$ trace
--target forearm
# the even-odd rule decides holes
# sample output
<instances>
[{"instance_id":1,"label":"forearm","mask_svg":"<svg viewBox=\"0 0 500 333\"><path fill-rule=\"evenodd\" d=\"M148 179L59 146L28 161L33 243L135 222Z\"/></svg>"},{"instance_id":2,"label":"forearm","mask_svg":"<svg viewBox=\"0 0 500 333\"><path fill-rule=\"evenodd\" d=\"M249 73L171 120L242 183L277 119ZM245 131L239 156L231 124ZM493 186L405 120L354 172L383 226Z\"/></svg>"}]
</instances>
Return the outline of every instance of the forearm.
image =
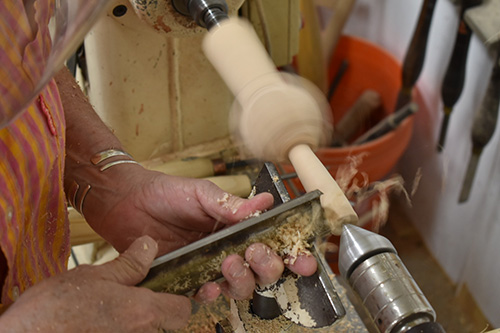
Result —
<instances>
[{"instance_id":1,"label":"forearm","mask_svg":"<svg viewBox=\"0 0 500 333\"><path fill-rule=\"evenodd\" d=\"M100 119L68 70L64 67L55 77L59 90L66 118L66 153L64 186L70 202L82 202L82 196L86 191L84 212L89 223L94 214L102 213L103 205L113 197L113 192L122 190L121 186L130 168L142 168L137 165L129 164L116 166L106 171L100 171L101 165L121 159L132 159L125 156L113 157L96 166L92 163L91 159L96 153L110 149L124 150L121 143ZM77 185L79 190L75 191Z\"/></svg>"}]
</instances>

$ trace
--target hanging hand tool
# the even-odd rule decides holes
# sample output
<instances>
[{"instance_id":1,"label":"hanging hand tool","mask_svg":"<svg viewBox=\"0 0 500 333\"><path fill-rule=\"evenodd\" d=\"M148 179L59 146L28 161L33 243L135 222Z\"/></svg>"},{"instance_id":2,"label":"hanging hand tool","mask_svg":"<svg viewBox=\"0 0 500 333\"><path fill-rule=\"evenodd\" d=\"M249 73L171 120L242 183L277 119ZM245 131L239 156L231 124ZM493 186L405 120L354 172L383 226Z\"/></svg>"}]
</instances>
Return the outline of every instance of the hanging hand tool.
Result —
<instances>
[{"instance_id":1,"label":"hanging hand tool","mask_svg":"<svg viewBox=\"0 0 500 333\"><path fill-rule=\"evenodd\" d=\"M404 120L418 111L418 104L411 102L394 112L390 114L383 119L379 122L373 127L358 138L351 144L356 145L365 143L369 141L374 140L391 131L399 126Z\"/></svg>"},{"instance_id":2,"label":"hanging hand tool","mask_svg":"<svg viewBox=\"0 0 500 333\"><path fill-rule=\"evenodd\" d=\"M498 116L498 111L500 103L500 41L497 46L497 52L490 79L484 98L474 117L472 128L472 152L467 169L459 199L459 204L468 200L470 192L481 153L490 140L494 133Z\"/></svg>"},{"instance_id":3,"label":"hanging hand tool","mask_svg":"<svg viewBox=\"0 0 500 333\"><path fill-rule=\"evenodd\" d=\"M356 101L346 113L334 127L334 131L332 141L332 146L342 146L349 142L351 139L359 130L374 111L378 109L382 104L381 98L379 93L371 89L367 89L360 95Z\"/></svg>"},{"instance_id":4,"label":"hanging hand tool","mask_svg":"<svg viewBox=\"0 0 500 333\"><path fill-rule=\"evenodd\" d=\"M441 127L437 149L440 153L444 147L448 125L453 107L459 98L463 89L468 51L470 39L472 32L471 28L465 23L465 11L470 8L481 4L482 0L463 0L461 5L460 14L460 19L454 47L442 85L441 94L444 106L443 108L444 114Z\"/></svg>"},{"instance_id":5,"label":"hanging hand tool","mask_svg":"<svg viewBox=\"0 0 500 333\"><path fill-rule=\"evenodd\" d=\"M417 25L403 63L402 72L402 86L399 93L395 108L396 111L400 109L411 101L413 87L419 76L424 63L428 36L436 2L438 0L425 0L422 6Z\"/></svg>"}]
</instances>

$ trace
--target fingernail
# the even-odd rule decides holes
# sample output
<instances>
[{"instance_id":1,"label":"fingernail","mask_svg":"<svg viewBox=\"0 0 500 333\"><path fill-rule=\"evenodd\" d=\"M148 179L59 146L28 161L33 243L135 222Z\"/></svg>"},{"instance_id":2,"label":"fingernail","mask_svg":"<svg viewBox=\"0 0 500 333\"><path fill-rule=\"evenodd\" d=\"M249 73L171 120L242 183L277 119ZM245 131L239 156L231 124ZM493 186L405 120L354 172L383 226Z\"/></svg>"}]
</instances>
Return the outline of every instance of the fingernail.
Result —
<instances>
[{"instance_id":1,"label":"fingernail","mask_svg":"<svg viewBox=\"0 0 500 333\"><path fill-rule=\"evenodd\" d=\"M232 262L228 269L228 272L231 276L235 278L240 277L246 275L247 270L245 266L238 262Z\"/></svg>"},{"instance_id":2,"label":"fingernail","mask_svg":"<svg viewBox=\"0 0 500 333\"><path fill-rule=\"evenodd\" d=\"M270 249L264 246L258 246L252 251L251 260L251 261L259 265L265 265L270 262L271 258L271 253Z\"/></svg>"}]
</instances>

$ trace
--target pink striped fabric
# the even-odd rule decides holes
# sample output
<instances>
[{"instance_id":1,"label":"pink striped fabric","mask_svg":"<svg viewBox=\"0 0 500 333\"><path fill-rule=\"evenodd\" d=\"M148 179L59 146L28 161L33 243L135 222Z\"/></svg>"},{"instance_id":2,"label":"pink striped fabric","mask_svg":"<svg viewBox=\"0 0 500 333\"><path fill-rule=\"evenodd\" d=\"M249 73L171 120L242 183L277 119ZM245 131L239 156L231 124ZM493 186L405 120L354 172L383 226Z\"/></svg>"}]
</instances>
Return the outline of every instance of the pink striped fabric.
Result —
<instances>
[{"instance_id":1,"label":"pink striped fabric","mask_svg":"<svg viewBox=\"0 0 500 333\"><path fill-rule=\"evenodd\" d=\"M1 295L1 304L6 305L12 303L26 289L44 278L65 270L69 251L69 233L63 184L65 131L64 116L56 84L52 80L24 113L7 127L0 129L0 246L6 259L8 268ZM50 47L50 37L46 28L32 29L25 13L22 0L0 1L0 110L13 101L20 100L21 96L32 88L42 71L40 60ZM41 27L46 25L53 4L51 0L37 0L35 19ZM4 84L8 78L19 83L15 87Z\"/></svg>"}]
</instances>

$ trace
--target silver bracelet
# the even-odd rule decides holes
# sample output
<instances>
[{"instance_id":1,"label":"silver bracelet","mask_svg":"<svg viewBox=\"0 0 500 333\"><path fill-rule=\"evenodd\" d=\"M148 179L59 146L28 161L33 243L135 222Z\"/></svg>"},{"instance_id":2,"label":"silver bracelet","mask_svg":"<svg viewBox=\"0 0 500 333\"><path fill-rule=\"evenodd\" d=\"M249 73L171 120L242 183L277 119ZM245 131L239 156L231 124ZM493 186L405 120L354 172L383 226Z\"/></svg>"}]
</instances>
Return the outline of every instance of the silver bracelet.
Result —
<instances>
[{"instance_id":1,"label":"silver bracelet","mask_svg":"<svg viewBox=\"0 0 500 333\"><path fill-rule=\"evenodd\" d=\"M90 160L92 164L97 165L105 160L115 156L126 156L133 160L133 157L129 154L123 151L115 149L109 149L97 153L92 156Z\"/></svg>"},{"instance_id":2,"label":"silver bracelet","mask_svg":"<svg viewBox=\"0 0 500 333\"><path fill-rule=\"evenodd\" d=\"M125 156L130 159L122 159L113 161L102 166L99 169L101 172L116 165L123 164L140 164L135 161L131 155L123 151L115 149L107 149L109 150L102 151L92 156L90 160L93 164L97 166L104 161L112 157L119 156Z\"/></svg>"},{"instance_id":3,"label":"silver bracelet","mask_svg":"<svg viewBox=\"0 0 500 333\"><path fill-rule=\"evenodd\" d=\"M76 181L73 181L69 190L68 193L67 197L68 203L84 217L83 210L83 204L86 197L91 188L92 188L90 184L88 184L84 187L83 192L80 196L79 194L80 186Z\"/></svg>"},{"instance_id":4,"label":"silver bracelet","mask_svg":"<svg viewBox=\"0 0 500 333\"><path fill-rule=\"evenodd\" d=\"M115 160L103 165L98 169L102 172L116 165L125 164L140 164L134 160L131 155L123 151L115 149L109 149L97 153L90 158L91 163L96 166L97 166L108 159L112 157L120 156L124 156L129 159L123 159ZM80 195L80 185L75 181L73 181L68 192L67 197L68 203L84 217L83 210L84 200L92 187L89 183L84 187L82 192Z\"/></svg>"}]
</instances>

